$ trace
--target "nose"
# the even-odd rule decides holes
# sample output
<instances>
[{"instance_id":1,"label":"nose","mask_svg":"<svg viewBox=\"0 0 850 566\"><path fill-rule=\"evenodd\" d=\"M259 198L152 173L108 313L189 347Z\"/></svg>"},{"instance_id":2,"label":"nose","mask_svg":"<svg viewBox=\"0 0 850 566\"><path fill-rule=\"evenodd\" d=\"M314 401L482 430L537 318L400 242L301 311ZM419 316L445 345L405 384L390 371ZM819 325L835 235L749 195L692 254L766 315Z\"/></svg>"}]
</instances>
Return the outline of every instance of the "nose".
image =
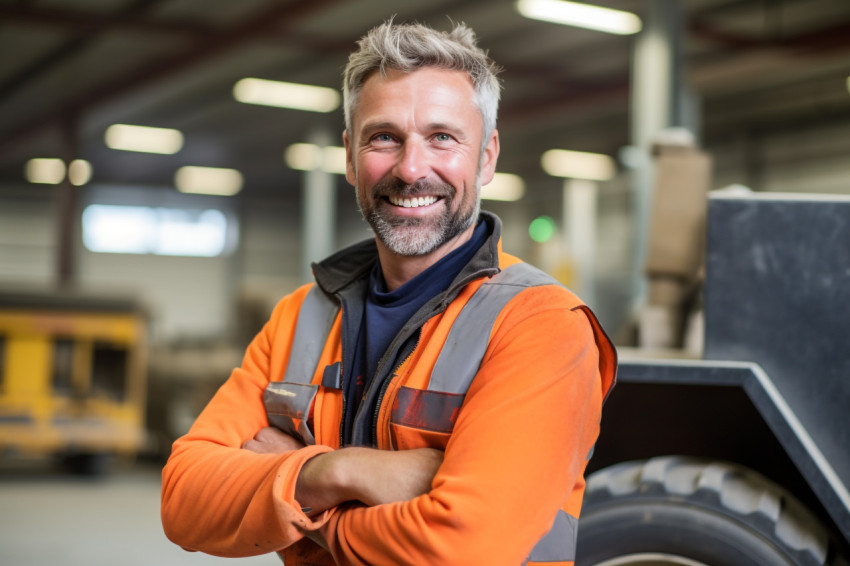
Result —
<instances>
[{"instance_id":1,"label":"nose","mask_svg":"<svg viewBox=\"0 0 850 566\"><path fill-rule=\"evenodd\" d=\"M409 139L404 141L401 147L397 162L394 169L394 176L408 185L428 176L429 167L427 159L427 151L418 143L415 140Z\"/></svg>"}]
</instances>

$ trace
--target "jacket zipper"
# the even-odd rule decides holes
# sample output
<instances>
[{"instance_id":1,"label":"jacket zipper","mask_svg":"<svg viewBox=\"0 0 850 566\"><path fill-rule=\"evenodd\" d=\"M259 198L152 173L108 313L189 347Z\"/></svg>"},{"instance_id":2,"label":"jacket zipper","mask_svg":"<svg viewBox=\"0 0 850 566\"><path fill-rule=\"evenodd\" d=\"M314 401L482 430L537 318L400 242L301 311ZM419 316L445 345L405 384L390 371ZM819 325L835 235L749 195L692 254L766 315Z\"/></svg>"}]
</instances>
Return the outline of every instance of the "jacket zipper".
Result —
<instances>
[{"instance_id":1,"label":"jacket zipper","mask_svg":"<svg viewBox=\"0 0 850 566\"><path fill-rule=\"evenodd\" d=\"M498 267L479 268L473 273L468 274L462 279L455 280L449 289L440 294L440 298L437 304L432 307L432 311L422 322L426 320L445 309L451 301L446 297L455 297L458 291L472 281L484 277L489 277L501 271ZM372 445L377 445L377 434L378 418L385 393L394 373L407 361L418 346L421 335L421 325L416 331L416 340L401 362L387 375L381 383L371 421L371 426L369 432L369 440ZM346 408L344 387L342 393L342 417L339 432L339 446L343 447L345 438L344 431L346 419ZM340 299L340 305L341 311L344 302L340 292L334 294ZM381 367L380 362L375 374L379 376ZM355 416L353 429L356 429L357 417ZM345 360L345 354L343 350L341 359ZM354 430L352 430L352 438L356 437ZM345 369L341 365L341 370Z\"/></svg>"},{"instance_id":2,"label":"jacket zipper","mask_svg":"<svg viewBox=\"0 0 850 566\"><path fill-rule=\"evenodd\" d=\"M378 395L372 417L372 424L370 434L370 440L373 445L377 446L378 442L378 420L384 396L387 389L398 369L408 361L418 346L421 335L421 327L416 330L415 340L405 353L402 361L393 368L383 380Z\"/></svg>"},{"instance_id":3,"label":"jacket zipper","mask_svg":"<svg viewBox=\"0 0 850 566\"><path fill-rule=\"evenodd\" d=\"M345 369L344 362L346 359L346 341L344 338L346 334L345 329L345 319L343 305L345 301L340 293L334 293L339 302L340 320L340 376L339 383L340 387L341 409L341 417L338 432L338 445L341 449L344 445L344 432L346 420L346 396L344 383Z\"/></svg>"}]
</instances>

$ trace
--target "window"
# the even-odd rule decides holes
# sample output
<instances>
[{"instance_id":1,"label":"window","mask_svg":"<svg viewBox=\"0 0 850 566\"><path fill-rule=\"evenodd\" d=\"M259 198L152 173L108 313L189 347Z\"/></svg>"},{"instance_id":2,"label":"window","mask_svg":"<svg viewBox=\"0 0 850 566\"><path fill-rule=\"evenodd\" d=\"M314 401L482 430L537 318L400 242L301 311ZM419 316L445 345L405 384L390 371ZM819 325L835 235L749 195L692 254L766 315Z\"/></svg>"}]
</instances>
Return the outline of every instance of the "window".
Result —
<instances>
[{"instance_id":1,"label":"window","mask_svg":"<svg viewBox=\"0 0 850 566\"><path fill-rule=\"evenodd\" d=\"M215 209L198 210L173 208L92 204L85 208L82 219L83 242L87 249L94 252L212 257L224 254L228 247L228 220L224 213Z\"/></svg>"},{"instance_id":2,"label":"window","mask_svg":"<svg viewBox=\"0 0 850 566\"><path fill-rule=\"evenodd\" d=\"M128 375L128 352L125 347L103 342L96 342L93 348L92 371L92 390L98 394L102 395L109 399L120 402L125 400Z\"/></svg>"},{"instance_id":3,"label":"window","mask_svg":"<svg viewBox=\"0 0 850 566\"><path fill-rule=\"evenodd\" d=\"M53 358L52 381L54 391L59 394L64 395L71 395L73 386L73 370L74 342L68 338L56 338L53 344Z\"/></svg>"}]
</instances>

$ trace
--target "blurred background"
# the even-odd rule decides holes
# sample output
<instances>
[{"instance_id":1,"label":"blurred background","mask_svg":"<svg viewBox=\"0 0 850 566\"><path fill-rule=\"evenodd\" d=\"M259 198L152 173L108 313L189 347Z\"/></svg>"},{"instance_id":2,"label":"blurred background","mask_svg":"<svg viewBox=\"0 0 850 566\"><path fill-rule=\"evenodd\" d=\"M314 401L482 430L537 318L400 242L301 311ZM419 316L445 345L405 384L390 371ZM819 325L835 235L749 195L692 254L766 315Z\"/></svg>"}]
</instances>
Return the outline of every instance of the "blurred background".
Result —
<instances>
[{"instance_id":1,"label":"blurred background","mask_svg":"<svg viewBox=\"0 0 850 566\"><path fill-rule=\"evenodd\" d=\"M850 3L844 0L598 0L591 4L623 12L591 14L589 29L561 19L559 4L503 0L435 0L425 3L351 0L0 0L0 458L0 563L27 564L52 559L62 564L112 564L115 556L130 564L206 563L221 560L182 552L163 540L158 523L158 469L174 438L182 434L234 365L279 298L310 279L309 263L370 235L341 171L341 72L358 37L390 16L445 29L460 21L474 28L481 44L504 69L499 124L501 151L498 180L484 189L483 207L503 218L505 249L553 274L585 298L619 346L691 356L701 353L700 291L706 193L714 190L850 194ZM74 514L56 513L58 504L116 520L81 522L100 543L71 534L49 546L26 536L75 523ZM143 537L145 553L135 538L102 540L117 524ZM138 506L138 523L129 525L125 504Z\"/></svg>"}]
</instances>

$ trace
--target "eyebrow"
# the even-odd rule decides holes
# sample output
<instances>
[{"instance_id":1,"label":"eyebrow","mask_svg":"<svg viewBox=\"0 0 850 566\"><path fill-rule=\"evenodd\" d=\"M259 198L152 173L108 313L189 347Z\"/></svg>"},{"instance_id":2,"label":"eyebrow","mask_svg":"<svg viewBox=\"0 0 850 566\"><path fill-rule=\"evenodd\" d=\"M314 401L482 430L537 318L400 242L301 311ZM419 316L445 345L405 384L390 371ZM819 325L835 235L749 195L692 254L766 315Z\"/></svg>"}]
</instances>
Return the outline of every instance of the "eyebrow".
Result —
<instances>
[{"instance_id":1,"label":"eyebrow","mask_svg":"<svg viewBox=\"0 0 850 566\"><path fill-rule=\"evenodd\" d=\"M361 127L362 137L370 135L376 131L384 130L395 131L401 128L394 123L389 121L378 121L380 122L366 123ZM464 133L463 129L444 122L434 122L427 125L425 129L430 132L437 131L444 131L460 137Z\"/></svg>"},{"instance_id":2,"label":"eyebrow","mask_svg":"<svg viewBox=\"0 0 850 566\"><path fill-rule=\"evenodd\" d=\"M397 126L391 122L386 121L379 122L367 123L362 126L361 131L365 135L370 134L377 130L396 130Z\"/></svg>"}]
</instances>

